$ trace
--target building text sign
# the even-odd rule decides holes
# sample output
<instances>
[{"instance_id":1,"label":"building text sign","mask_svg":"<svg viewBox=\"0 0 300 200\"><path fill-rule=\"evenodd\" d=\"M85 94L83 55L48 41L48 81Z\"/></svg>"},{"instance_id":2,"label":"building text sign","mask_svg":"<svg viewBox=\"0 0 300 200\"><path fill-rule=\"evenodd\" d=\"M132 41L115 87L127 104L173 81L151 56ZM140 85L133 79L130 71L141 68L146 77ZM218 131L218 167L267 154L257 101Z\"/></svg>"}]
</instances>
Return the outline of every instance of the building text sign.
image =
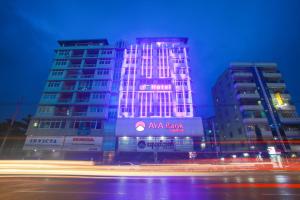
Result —
<instances>
[{"instance_id":1,"label":"building text sign","mask_svg":"<svg viewBox=\"0 0 300 200\"><path fill-rule=\"evenodd\" d=\"M116 135L119 136L203 136L203 127L201 118L152 118L154 119L148 118L117 118Z\"/></svg>"}]
</instances>

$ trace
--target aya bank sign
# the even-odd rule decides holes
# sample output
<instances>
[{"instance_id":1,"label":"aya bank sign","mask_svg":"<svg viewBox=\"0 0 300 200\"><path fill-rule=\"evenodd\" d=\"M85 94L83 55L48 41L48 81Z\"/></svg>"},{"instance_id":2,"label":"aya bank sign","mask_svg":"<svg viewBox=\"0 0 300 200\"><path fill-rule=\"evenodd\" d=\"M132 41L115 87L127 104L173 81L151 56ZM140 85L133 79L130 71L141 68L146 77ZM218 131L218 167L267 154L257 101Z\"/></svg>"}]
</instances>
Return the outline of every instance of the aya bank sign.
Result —
<instances>
[{"instance_id":1,"label":"aya bank sign","mask_svg":"<svg viewBox=\"0 0 300 200\"><path fill-rule=\"evenodd\" d=\"M137 131L142 132L140 131L144 131L147 127L147 129L165 129L170 132L184 132L184 125L180 122L173 123L171 122L155 122L149 121L151 122L146 123L143 121L138 121L135 126Z\"/></svg>"},{"instance_id":2,"label":"aya bank sign","mask_svg":"<svg viewBox=\"0 0 300 200\"><path fill-rule=\"evenodd\" d=\"M119 136L203 136L203 127L201 118L118 118L116 128L116 135Z\"/></svg>"}]
</instances>

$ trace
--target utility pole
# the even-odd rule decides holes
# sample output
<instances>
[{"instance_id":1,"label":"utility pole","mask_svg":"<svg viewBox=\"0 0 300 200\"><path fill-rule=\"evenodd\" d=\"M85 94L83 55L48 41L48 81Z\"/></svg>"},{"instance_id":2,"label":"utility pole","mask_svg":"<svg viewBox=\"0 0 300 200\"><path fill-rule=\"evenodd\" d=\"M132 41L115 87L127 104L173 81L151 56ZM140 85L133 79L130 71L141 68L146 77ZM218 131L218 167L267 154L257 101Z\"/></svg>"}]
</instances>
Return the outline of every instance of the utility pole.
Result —
<instances>
[{"instance_id":1,"label":"utility pole","mask_svg":"<svg viewBox=\"0 0 300 200\"><path fill-rule=\"evenodd\" d=\"M13 128L14 123L19 112L23 99L22 97L16 104L16 109L13 115L12 115L10 124L6 132L3 140L0 147L0 156L2 156L2 154L5 144L10 133L12 128Z\"/></svg>"},{"instance_id":2,"label":"utility pole","mask_svg":"<svg viewBox=\"0 0 300 200\"><path fill-rule=\"evenodd\" d=\"M215 123L213 119L212 122L212 127L213 131L212 129L214 137L214 141L215 149L217 157L219 157L219 149L217 145L217 140L216 136Z\"/></svg>"}]
</instances>

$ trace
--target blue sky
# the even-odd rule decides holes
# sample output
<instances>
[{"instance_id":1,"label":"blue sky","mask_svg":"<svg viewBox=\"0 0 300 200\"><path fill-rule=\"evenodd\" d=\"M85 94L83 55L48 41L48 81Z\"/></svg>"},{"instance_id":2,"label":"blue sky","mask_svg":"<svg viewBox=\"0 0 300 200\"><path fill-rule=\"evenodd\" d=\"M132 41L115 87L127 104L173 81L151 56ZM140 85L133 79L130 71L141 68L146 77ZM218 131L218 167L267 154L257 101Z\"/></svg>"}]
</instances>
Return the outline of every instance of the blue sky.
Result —
<instances>
[{"instance_id":1,"label":"blue sky","mask_svg":"<svg viewBox=\"0 0 300 200\"><path fill-rule=\"evenodd\" d=\"M0 115L0 119L10 117L14 111L14 103L22 97L24 102L19 116L34 113L45 83L51 64L53 56L53 51L57 46L56 41L62 39L75 39L106 38L112 43L120 39L124 39L134 43L135 37L175 36L188 37L190 45L191 63L193 70L193 81L198 105L202 105L202 116L208 116L213 114L211 95L211 89L217 78L228 66L230 62L276 62L283 75L295 103L299 107L300 97L299 80L300 68L300 1L294 0L241 0L179 1L175 0L169 1L115 0L91 1L87 0L83 1L29 1L6 1L0 0Z\"/></svg>"}]
</instances>

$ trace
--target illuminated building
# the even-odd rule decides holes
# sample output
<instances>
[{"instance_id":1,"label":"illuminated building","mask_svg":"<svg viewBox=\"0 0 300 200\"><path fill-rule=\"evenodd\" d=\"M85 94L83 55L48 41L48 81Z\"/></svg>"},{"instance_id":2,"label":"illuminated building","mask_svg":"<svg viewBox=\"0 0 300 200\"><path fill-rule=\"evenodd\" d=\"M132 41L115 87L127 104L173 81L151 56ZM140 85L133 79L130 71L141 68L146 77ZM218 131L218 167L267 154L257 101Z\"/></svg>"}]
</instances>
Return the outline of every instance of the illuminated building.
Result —
<instances>
[{"instance_id":1,"label":"illuminated building","mask_svg":"<svg viewBox=\"0 0 300 200\"><path fill-rule=\"evenodd\" d=\"M194 117L194 110L191 85L189 61L189 52L187 44L188 38L138 38L136 44L127 45L123 42L118 42L114 45L110 45L106 39L84 40L67 40L59 41L59 46L55 51L54 61L36 113L31 122L26 134L27 138L24 147L29 157L64 159L100 159L103 154L104 161L113 160L115 151L144 152L184 152L187 156L189 152L197 150L198 141L203 135L202 119Z\"/></svg>"},{"instance_id":2,"label":"illuminated building","mask_svg":"<svg viewBox=\"0 0 300 200\"><path fill-rule=\"evenodd\" d=\"M300 152L299 146L292 142L300 138L300 119L292 102L291 97L287 90L281 74L274 63L232 63L228 69L220 76L212 90L216 115L216 122L220 134L220 138L223 143L222 148L222 152L229 152L234 150L241 151L266 152L269 146L275 146L278 151L289 153L294 152Z\"/></svg>"},{"instance_id":3,"label":"illuminated building","mask_svg":"<svg viewBox=\"0 0 300 200\"><path fill-rule=\"evenodd\" d=\"M186 38L137 38L136 43L128 46L125 50L121 73L118 116L116 134L118 137L118 152L186 152L195 151L194 145L196 145L195 141L201 137L203 133L202 120L199 118L194 117L194 111L190 73L188 39Z\"/></svg>"},{"instance_id":4,"label":"illuminated building","mask_svg":"<svg viewBox=\"0 0 300 200\"><path fill-rule=\"evenodd\" d=\"M105 159L109 160L115 150L115 122L117 115L119 81L120 69L122 64L124 48L125 43L119 42L114 45L110 45L106 39L93 39L91 40L66 40L58 41L59 46L55 51L54 61L36 113L31 122L27 132L27 138L23 149L27 151L27 157L40 157L56 159L100 159L103 153Z\"/></svg>"}]
</instances>

